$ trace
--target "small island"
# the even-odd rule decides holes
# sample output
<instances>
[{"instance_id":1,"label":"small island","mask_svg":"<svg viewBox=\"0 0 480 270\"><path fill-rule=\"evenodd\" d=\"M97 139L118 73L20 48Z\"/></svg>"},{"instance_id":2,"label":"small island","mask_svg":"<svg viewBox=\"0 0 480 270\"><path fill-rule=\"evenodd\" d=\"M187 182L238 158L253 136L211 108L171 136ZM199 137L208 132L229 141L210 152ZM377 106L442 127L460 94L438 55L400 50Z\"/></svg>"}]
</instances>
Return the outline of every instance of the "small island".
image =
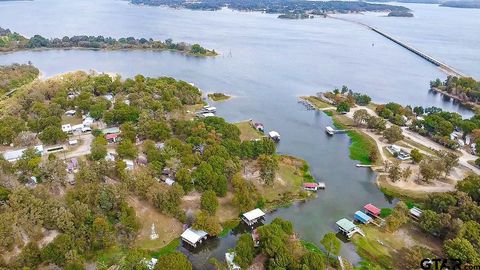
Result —
<instances>
[{"instance_id":1,"label":"small island","mask_svg":"<svg viewBox=\"0 0 480 270\"><path fill-rule=\"evenodd\" d=\"M414 17L414 15L410 12L397 11L393 11L391 12L386 16L389 17Z\"/></svg>"},{"instance_id":2,"label":"small island","mask_svg":"<svg viewBox=\"0 0 480 270\"><path fill-rule=\"evenodd\" d=\"M211 93L207 95L210 99L216 102L220 101L224 101L229 99L232 97L223 93Z\"/></svg>"},{"instance_id":3,"label":"small island","mask_svg":"<svg viewBox=\"0 0 480 270\"><path fill-rule=\"evenodd\" d=\"M129 37L116 39L111 37L97 36L90 36L84 35L68 37L48 39L40 35L34 35L31 39L21 35L8 29L4 29L0 27L0 52L9 52L22 50L43 49L82 49L105 50L168 50L182 53L193 56L217 56L216 50L208 50L198 44L190 44L183 42L174 43L172 39L161 41L151 39Z\"/></svg>"},{"instance_id":4,"label":"small island","mask_svg":"<svg viewBox=\"0 0 480 270\"><path fill-rule=\"evenodd\" d=\"M315 17L312 15L310 15L306 13L286 13L278 16L279 19L312 19Z\"/></svg>"}]
</instances>

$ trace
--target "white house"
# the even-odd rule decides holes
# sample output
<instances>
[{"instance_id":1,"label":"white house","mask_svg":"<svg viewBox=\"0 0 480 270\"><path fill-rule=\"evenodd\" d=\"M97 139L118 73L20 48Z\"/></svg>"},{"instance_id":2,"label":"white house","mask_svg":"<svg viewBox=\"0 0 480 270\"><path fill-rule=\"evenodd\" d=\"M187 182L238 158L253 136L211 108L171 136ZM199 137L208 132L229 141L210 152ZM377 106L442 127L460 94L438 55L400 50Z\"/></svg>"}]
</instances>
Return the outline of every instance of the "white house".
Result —
<instances>
[{"instance_id":1,"label":"white house","mask_svg":"<svg viewBox=\"0 0 480 270\"><path fill-rule=\"evenodd\" d=\"M83 124L79 124L71 126L71 131L74 132L78 132L83 131L81 130L85 127L84 126Z\"/></svg>"}]
</instances>

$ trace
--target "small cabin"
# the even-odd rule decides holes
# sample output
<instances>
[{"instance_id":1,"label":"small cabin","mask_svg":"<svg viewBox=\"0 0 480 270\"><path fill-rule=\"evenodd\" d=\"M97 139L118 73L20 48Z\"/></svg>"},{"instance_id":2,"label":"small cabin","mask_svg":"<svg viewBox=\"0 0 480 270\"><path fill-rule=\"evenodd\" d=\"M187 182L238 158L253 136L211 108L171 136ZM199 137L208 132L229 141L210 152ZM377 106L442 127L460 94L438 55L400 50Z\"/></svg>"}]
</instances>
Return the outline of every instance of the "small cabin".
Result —
<instances>
[{"instance_id":1,"label":"small cabin","mask_svg":"<svg viewBox=\"0 0 480 270\"><path fill-rule=\"evenodd\" d=\"M380 215L381 210L377 207L372 204L368 204L364 206L364 210L365 214L367 214L374 217L379 217Z\"/></svg>"},{"instance_id":2,"label":"small cabin","mask_svg":"<svg viewBox=\"0 0 480 270\"><path fill-rule=\"evenodd\" d=\"M274 141L277 142L281 141L280 140L280 134L278 132L274 131L270 131L268 134L268 137Z\"/></svg>"},{"instance_id":3,"label":"small cabin","mask_svg":"<svg viewBox=\"0 0 480 270\"><path fill-rule=\"evenodd\" d=\"M199 244L200 244L205 240L206 240L208 235L205 231L201 230L195 230L191 228L186 229L181 235L181 239L185 242L194 247L195 247Z\"/></svg>"},{"instance_id":4,"label":"small cabin","mask_svg":"<svg viewBox=\"0 0 480 270\"><path fill-rule=\"evenodd\" d=\"M422 210L416 207L412 207L414 208L409 209L409 212L413 219L417 220L421 217L422 213Z\"/></svg>"},{"instance_id":5,"label":"small cabin","mask_svg":"<svg viewBox=\"0 0 480 270\"><path fill-rule=\"evenodd\" d=\"M242 215L242 219L247 225L252 226L262 219L264 219L265 214L261 209L257 208L255 209L250 211Z\"/></svg>"},{"instance_id":6,"label":"small cabin","mask_svg":"<svg viewBox=\"0 0 480 270\"><path fill-rule=\"evenodd\" d=\"M363 224L367 224L373 221L372 217L368 216L368 215L361 211L356 211L354 215L354 219L357 221L362 223Z\"/></svg>"}]
</instances>

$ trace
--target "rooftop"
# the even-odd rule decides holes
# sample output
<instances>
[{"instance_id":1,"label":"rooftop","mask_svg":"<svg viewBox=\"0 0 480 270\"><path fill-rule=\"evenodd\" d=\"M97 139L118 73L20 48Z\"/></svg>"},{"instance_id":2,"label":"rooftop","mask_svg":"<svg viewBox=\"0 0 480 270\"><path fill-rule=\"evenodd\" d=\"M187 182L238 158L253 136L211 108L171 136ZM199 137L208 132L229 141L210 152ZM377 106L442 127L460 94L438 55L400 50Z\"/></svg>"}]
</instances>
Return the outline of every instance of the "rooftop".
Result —
<instances>
[{"instance_id":1,"label":"rooftop","mask_svg":"<svg viewBox=\"0 0 480 270\"><path fill-rule=\"evenodd\" d=\"M379 215L381 211L381 210L372 204L368 204L364 206L364 209L375 215Z\"/></svg>"},{"instance_id":2,"label":"rooftop","mask_svg":"<svg viewBox=\"0 0 480 270\"><path fill-rule=\"evenodd\" d=\"M196 243L204 237L208 235L207 234L205 231L199 230L195 230L191 228L186 229L181 235L181 237L189 242L194 244Z\"/></svg>"},{"instance_id":3,"label":"rooftop","mask_svg":"<svg viewBox=\"0 0 480 270\"><path fill-rule=\"evenodd\" d=\"M356 225L351 221L345 218L342 219L336 222L337 226L338 226L347 232L352 230L356 228Z\"/></svg>"},{"instance_id":4,"label":"rooftop","mask_svg":"<svg viewBox=\"0 0 480 270\"><path fill-rule=\"evenodd\" d=\"M251 221L261 217L265 215L265 214L261 209L257 208L255 209L243 214L243 215L247 220Z\"/></svg>"}]
</instances>

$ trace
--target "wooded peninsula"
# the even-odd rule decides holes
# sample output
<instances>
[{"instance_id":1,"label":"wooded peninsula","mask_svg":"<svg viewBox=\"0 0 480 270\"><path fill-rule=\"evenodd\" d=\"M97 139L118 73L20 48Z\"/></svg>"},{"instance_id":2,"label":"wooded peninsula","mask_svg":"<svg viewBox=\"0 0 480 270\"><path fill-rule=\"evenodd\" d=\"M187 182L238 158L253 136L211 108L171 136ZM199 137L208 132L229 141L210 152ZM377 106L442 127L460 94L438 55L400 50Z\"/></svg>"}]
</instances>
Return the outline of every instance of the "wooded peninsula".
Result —
<instances>
[{"instance_id":1,"label":"wooded peninsula","mask_svg":"<svg viewBox=\"0 0 480 270\"><path fill-rule=\"evenodd\" d=\"M139 4L157 6L167 6L175 8L183 8L195 10L218 10L225 7L235 10L244 11L258 11L276 14L289 14L288 18L292 18L292 14L303 14L322 15L328 13L351 13L372 11L373 12L390 12L394 11L401 12L406 12L410 11L408 8L400 6L381 4L375 4L358 1L313 1L273 0L207 0L199 2L195 1L177 0L129 0L134 4ZM305 16L301 16L298 18L305 18ZM284 16L279 18L285 18Z\"/></svg>"},{"instance_id":2,"label":"wooded peninsula","mask_svg":"<svg viewBox=\"0 0 480 270\"><path fill-rule=\"evenodd\" d=\"M172 39L168 39L161 41L151 39L129 37L116 39L111 37L97 36L88 36L84 35L68 37L48 39L40 35L34 35L31 39L21 35L8 29L4 29L0 27L0 52L9 52L21 50L42 49L74 49L76 48L100 50L166 50L175 51L189 55L196 56L217 56L216 50L208 50L198 44L190 44L183 42L174 43Z\"/></svg>"}]
</instances>

